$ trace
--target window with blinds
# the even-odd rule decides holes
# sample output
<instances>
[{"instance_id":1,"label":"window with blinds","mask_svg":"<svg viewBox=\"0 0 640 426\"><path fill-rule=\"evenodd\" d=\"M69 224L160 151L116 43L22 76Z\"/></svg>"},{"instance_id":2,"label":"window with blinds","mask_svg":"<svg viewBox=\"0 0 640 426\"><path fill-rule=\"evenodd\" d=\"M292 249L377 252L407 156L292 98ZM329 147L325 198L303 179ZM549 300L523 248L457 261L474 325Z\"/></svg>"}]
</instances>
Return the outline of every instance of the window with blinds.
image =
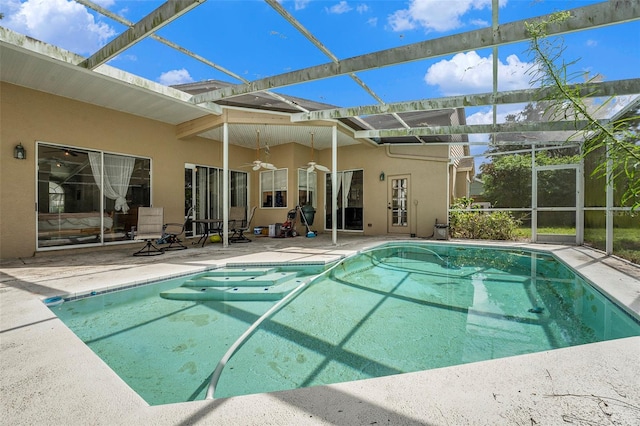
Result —
<instances>
[{"instance_id":1,"label":"window with blinds","mask_svg":"<svg viewBox=\"0 0 640 426\"><path fill-rule=\"evenodd\" d=\"M280 169L276 170L269 170L260 172L260 177L262 208L278 208L287 207L288 174L288 169Z\"/></svg>"}]
</instances>

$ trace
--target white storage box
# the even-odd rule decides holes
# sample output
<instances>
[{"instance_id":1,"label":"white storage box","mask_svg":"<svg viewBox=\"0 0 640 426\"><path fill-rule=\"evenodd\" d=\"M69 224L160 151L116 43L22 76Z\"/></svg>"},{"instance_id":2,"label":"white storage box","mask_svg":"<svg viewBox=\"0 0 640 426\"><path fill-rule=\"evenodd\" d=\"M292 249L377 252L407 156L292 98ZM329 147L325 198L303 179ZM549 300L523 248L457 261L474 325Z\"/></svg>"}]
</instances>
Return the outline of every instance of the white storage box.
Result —
<instances>
[{"instance_id":1,"label":"white storage box","mask_svg":"<svg viewBox=\"0 0 640 426\"><path fill-rule=\"evenodd\" d=\"M281 224L277 223L278 224L270 224L269 227L269 234L268 232L269 237L278 237L280 234L280 230Z\"/></svg>"}]
</instances>

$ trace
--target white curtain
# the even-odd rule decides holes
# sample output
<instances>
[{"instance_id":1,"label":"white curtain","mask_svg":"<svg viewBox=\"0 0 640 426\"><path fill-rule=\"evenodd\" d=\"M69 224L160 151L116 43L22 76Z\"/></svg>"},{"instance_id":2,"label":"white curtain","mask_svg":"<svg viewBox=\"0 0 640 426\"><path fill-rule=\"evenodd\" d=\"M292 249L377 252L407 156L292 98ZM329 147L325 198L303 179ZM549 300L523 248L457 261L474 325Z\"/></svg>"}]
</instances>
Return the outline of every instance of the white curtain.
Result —
<instances>
[{"instance_id":1,"label":"white curtain","mask_svg":"<svg viewBox=\"0 0 640 426\"><path fill-rule=\"evenodd\" d=\"M238 172L230 171L231 190L231 194L233 195L232 205L245 206L247 202L247 188L248 190L247 178L248 174L243 172Z\"/></svg>"},{"instance_id":2,"label":"white curtain","mask_svg":"<svg viewBox=\"0 0 640 426\"><path fill-rule=\"evenodd\" d=\"M337 172L337 184L336 186L337 190L337 194L334 195L332 195L337 197L338 196L336 195L340 193L340 189L342 184L342 180L344 172ZM340 200L338 200L338 204L340 204ZM343 193L344 195L344 192Z\"/></svg>"},{"instance_id":3,"label":"white curtain","mask_svg":"<svg viewBox=\"0 0 640 426\"><path fill-rule=\"evenodd\" d=\"M126 196L129 186L130 179L134 168L135 158L132 157L104 154L104 176L102 172L101 154L96 152L89 152L88 154L93 175L95 182L101 189L106 197L115 201L114 210L128 213L129 207L126 202ZM104 188L101 187L102 181L104 182Z\"/></svg>"},{"instance_id":4,"label":"white curtain","mask_svg":"<svg viewBox=\"0 0 640 426\"><path fill-rule=\"evenodd\" d=\"M345 207L349 207L348 202L349 204L349 194L353 175L354 171L345 171L344 174L343 194L345 198L346 202L345 203Z\"/></svg>"}]
</instances>

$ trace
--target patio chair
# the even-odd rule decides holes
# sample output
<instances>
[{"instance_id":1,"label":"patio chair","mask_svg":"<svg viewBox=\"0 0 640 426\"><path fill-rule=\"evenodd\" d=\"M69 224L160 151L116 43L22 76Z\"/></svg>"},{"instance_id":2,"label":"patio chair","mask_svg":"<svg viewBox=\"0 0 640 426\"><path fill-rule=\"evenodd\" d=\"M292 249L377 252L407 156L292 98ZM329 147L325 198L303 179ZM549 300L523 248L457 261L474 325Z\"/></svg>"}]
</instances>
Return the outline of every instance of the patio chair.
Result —
<instances>
[{"instance_id":1,"label":"patio chair","mask_svg":"<svg viewBox=\"0 0 640 426\"><path fill-rule=\"evenodd\" d=\"M229 230L230 234L229 241L232 242L232 239L237 236L237 228L242 227L246 218L246 206L231 206L229 209Z\"/></svg>"},{"instance_id":2,"label":"patio chair","mask_svg":"<svg viewBox=\"0 0 640 426\"><path fill-rule=\"evenodd\" d=\"M138 207L138 218L136 232L133 240L142 240L146 242L145 246L133 254L133 256L151 256L163 254L164 250L153 244L162 239L163 235L164 218L163 217L163 208L145 207Z\"/></svg>"},{"instance_id":3,"label":"patio chair","mask_svg":"<svg viewBox=\"0 0 640 426\"><path fill-rule=\"evenodd\" d=\"M160 244L165 243L170 244L162 249L165 251L188 249L183 245L179 237L184 236L185 233L192 219L193 213L193 207L190 207L186 215L183 223L167 223L163 225L163 237L158 241Z\"/></svg>"},{"instance_id":4,"label":"patio chair","mask_svg":"<svg viewBox=\"0 0 640 426\"><path fill-rule=\"evenodd\" d=\"M229 242L250 242L252 241L243 234L250 229L252 221L256 208L255 206L251 208L247 217L238 220L234 220L232 229L230 229L233 233L229 238ZM233 207L231 209L240 209L237 207ZM232 215L233 210L230 213L230 220ZM239 208L244 210L244 206Z\"/></svg>"}]
</instances>

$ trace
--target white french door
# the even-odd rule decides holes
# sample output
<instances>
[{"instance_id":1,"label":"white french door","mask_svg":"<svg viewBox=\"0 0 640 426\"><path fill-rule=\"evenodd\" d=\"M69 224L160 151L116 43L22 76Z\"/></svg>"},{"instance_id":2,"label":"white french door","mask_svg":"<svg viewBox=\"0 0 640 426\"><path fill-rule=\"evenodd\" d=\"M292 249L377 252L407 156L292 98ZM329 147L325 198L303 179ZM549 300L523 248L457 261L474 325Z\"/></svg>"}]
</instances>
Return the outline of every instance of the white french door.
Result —
<instances>
[{"instance_id":1,"label":"white french door","mask_svg":"<svg viewBox=\"0 0 640 426\"><path fill-rule=\"evenodd\" d=\"M387 193L388 209L387 230L389 233L410 234L409 224L410 224L409 194L410 182L409 175L397 175L395 176L389 176L387 180L388 182Z\"/></svg>"}]
</instances>

